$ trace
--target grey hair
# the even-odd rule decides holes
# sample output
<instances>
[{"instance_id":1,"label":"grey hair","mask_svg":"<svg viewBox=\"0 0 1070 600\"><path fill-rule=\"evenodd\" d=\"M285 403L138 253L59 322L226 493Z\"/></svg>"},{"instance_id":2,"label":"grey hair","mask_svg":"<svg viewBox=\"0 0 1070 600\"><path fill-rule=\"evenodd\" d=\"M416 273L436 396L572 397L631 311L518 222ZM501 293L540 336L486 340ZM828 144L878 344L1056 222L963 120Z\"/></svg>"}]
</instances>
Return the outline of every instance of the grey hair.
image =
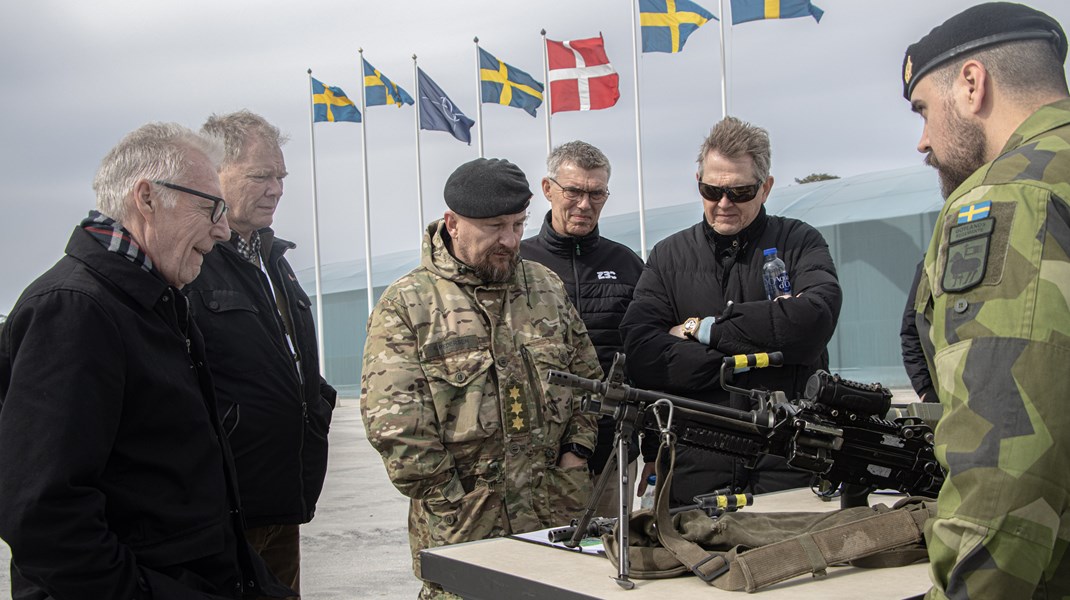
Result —
<instances>
[{"instance_id":1,"label":"grey hair","mask_svg":"<svg viewBox=\"0 0 1070 600\"><path fill-rule=\"evenodd\" d=\"M218 167L223 157L223 146L220 140L209 136L198 134L183 126L175 123L149 123L128 134L103 158L93 181L97 210L123 224L127 216L127 198L139 180L181 180L185 178L188 169L203 156L209 160L214 168ZM177 193L160 186L159 193L163 205L169 207L174 205L177 199Z\"/></svg>"},{"instance_id":2,"label":"grey hair","mask_svg":"<svg viewBox=\"0 0 1070 600\"><path fill-rule=\"evenodd\" d=\"M748 154L752 159L754 166L754 173L758 181L765 181L769 175L771 163L771 147L768 132L763 128L758 127L734 117L729 116L720 121L713 127L701 146L697 161L699 178L703 177L704 160L712 150L727 158L739 158Z\"/></svg>"},{"instance_id":3,"label":"grey hair","mask_svg":"<svg viewBox=\"0 0 1070 600\"><path fill-rule=\"evenodd\" d=\"M1067 81L1063 65L1053 44L1047 40L1022 40L985 48L940 67L929 75L942 94L947 94L955 77L967 61L975 60L983 64L993 80L1005 94L1018 101L1027 101L1036 96L1067 95Z\"/></svg>"},{"instance_id":4,"label":"grey hair","mask_svg":"<svg viewBox=\"0 0 1070 600\"><path fill-rule=\"evenodd\" d=\"M286 143L289 138L281 133L279 129L260 116L248 110L244 109L239 111L222 115L213 115L209 117L201 128L201 132L221 137L225 146L224 166L239 159L246 146L254 140L262 140L280 147Z\"/></svg>"},{"instance_id":5,"label":"grey hair","mask_svg":"<svg viewBox=\"0 0 1070 600\"><path fill-rule=\"evenodd\" d=\"M584 170L606 169L607 181L611 174L611 167L608 158L596 147L588 143L577 140L556 146L547 158L547 172L549 177L557 177L561 164L572 163Z\"/></svg>"}]
</instances>

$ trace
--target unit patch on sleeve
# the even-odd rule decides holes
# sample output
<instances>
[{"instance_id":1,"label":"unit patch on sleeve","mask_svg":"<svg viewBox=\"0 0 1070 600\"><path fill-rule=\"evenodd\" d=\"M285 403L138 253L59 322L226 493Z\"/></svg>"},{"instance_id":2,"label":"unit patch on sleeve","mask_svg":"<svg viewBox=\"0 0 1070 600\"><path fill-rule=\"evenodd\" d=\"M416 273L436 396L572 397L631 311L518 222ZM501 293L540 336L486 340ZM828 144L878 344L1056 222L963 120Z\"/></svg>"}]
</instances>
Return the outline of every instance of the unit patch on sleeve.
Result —
<instances>
[{"instance_id":1,"label":"unit patch on sleeve","mask_svg":"<svg viewBox=\"0 0 1070 600\"><path fill-rule=\"evenodd\" d=\"M946 292L961 292L976 286L983 280L987 266L990 244L995 225L995 218L988 216L991 205L990 201L965 206L959 210L957 224L951 227L948 236L948 248L943 272L942 287Z\"/></svg>"}]
</instances>

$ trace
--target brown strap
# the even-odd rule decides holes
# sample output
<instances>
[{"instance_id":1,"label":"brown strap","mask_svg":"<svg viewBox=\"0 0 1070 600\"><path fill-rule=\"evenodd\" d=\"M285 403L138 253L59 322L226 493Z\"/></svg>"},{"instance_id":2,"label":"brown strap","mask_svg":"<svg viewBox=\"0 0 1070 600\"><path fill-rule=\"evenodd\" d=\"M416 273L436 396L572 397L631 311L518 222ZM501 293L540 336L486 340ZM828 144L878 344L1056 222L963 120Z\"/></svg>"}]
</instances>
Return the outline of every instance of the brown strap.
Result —
<instances>
[{"instance_id":1,"label":"brown strap","mask_svg":"<svg viewBox=\"0 0 1070 600\"><path fill-rule=\"evenodd\" d=\"M819 576L823 575L827 566L883 552L923 540L923 533L913 513L922 511L893 510L853 522L800 536L754 549L737 556L728 576L727 586L721 589L754 591L775 583L809 572Z\"/></svg>"},{"instance_id":2,"label":"brown strap","mask_svg":"<svg viewBox=\"0 0 1070 600\"><path fill-rule=\"evenodd\" d=\"M700 546L683 538L676 528L669 513L669 500L675 460L675 445L663 439L656 462L655 505L655 513L658 538L663 547L685 566L705 582L709 583L728 569L728 564L719 553L711 553ZM668 452L668 472L662 473L662 451Z\"/></svg>"}]
</instances>

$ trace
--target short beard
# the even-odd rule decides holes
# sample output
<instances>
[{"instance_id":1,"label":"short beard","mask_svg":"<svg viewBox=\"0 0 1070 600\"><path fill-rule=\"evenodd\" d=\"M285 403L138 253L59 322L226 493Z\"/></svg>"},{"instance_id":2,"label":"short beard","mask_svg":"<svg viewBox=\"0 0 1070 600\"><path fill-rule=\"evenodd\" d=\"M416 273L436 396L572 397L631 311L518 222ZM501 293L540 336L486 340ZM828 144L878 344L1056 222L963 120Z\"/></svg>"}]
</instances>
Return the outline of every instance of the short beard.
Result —
<instances>
[{"instance_id":1,"label":"short beard","mask_svg":"<svg viewBox=\"0 0 1070 600\"><path fill-rule=\"evenodd\" d=\"M949 101L944 105L949 115L946 127L951 134L951 139L944 159L937 159L930 150L925 159L924 163L937 169L943 198L947 199L962 183L987 162L986 157L987 138L982 126L959 115Z\"/></svg>"},{"instance_id":2,"label":"short beard","mask_svg":"<svg viewBox=\"0 0 1070 600\"><path fill-rule=\"evenodd\" d=\"M520 259L519 252L514 252L509 262L503 266L499 266L492 261L492 256L501 248L493 248L486 253L478 262L469 266L475 274L486 283L502 283L510 281L514 274Z\"/></svg>"}]
</instances>

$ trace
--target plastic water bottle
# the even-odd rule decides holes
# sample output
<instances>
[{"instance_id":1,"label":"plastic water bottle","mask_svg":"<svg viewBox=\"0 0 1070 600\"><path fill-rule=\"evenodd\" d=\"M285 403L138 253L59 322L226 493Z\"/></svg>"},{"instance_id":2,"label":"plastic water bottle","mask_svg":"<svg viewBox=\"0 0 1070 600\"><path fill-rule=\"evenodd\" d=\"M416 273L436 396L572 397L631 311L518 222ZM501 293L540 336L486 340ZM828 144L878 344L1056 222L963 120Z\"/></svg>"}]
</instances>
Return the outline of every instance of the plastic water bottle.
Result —
<instances>
[{"instance_id":1,"label":"plastic water bottle","mask_svg":"<svg viewBox=\"0 0 1070 600\"><path fill-rule=\"evenodd\" d=\"M777 257L777 250L775 247L764 250L763 278L767 299L772 300L780 296L792 294L792 287L787 272L785 264L782 260Z\"/></svg>"},{"instance_id":2,"label":"plastic water bottle","mask_svg":"<svg viewBox=\"0 0 1070 600\"><path fill-rule=\"evenodd\" d=\"M654 507L656 476L655 474L650 474L647 479L647 487L640 500L640 509L653 509Z\"/></svg>"}]
</instances>

